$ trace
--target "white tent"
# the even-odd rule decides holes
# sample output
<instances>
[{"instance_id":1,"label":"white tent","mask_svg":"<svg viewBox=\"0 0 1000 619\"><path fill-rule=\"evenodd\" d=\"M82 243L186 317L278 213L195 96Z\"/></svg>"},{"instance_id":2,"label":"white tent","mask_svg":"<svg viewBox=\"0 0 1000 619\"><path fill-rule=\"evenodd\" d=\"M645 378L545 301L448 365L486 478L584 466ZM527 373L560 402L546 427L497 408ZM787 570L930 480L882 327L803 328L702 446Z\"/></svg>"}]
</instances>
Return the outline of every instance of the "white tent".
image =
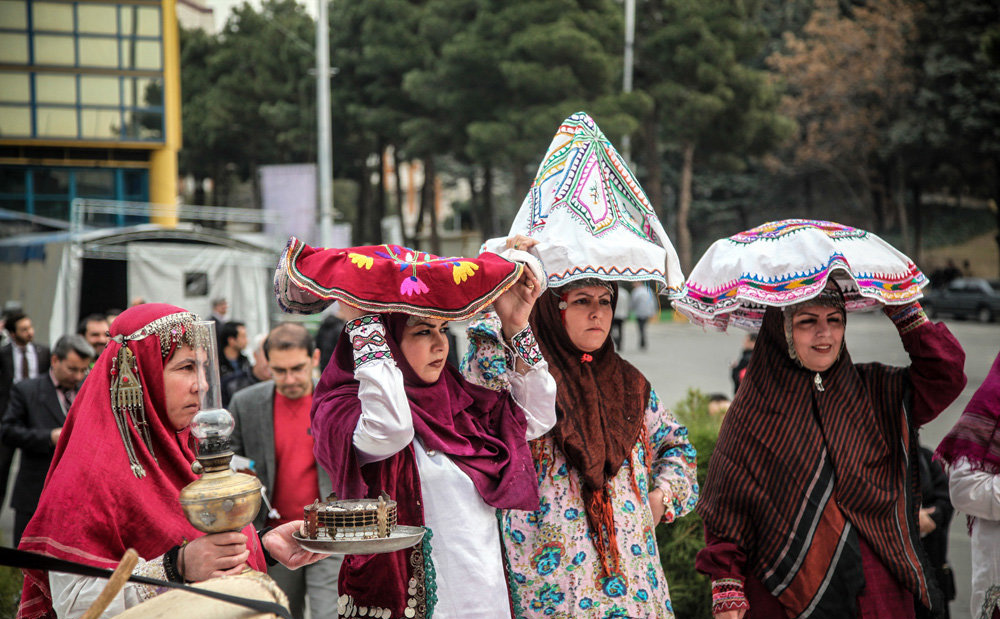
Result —
<instances>
[{"instance_id":1,"label":"white tent","mask_svg":"<svg viewBox=\"0 0 1000 619\"><path fill-rule=\"evenodd\" d=\"M20 236L0 240L0 301L19 301L35 323L37 340L50 343L63 334L74 332L81 311L101 311L114 307L124 308L127 300L140 297L147 302L164 302L180 306L208 318L211 298L225 297L230 305L229 318L246 323L248 335L267 332L271 310L276 309L271 283L278 253L275 249L236 239L222 232L191 226L168 228L150 224L133 226L100 229L77 233L69 232ZM94 282L98 282L101 293L95 298Z\"/></svg>"}]
</instances>

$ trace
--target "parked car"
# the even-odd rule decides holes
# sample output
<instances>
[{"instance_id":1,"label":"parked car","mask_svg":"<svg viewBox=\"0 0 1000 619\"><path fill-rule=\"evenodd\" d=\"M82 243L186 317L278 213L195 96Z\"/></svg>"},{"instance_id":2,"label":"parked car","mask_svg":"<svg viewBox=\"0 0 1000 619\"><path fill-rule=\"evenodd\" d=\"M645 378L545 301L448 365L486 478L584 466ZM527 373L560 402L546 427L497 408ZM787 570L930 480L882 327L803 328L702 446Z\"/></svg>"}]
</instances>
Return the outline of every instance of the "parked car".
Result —
<instances>
[{"instance_id":1,"label":"parked car","mask_svg":"<svg viewBox=\"0 0 1000 619\"><path fill-rule=\"evenodd\" d=\"M959 319L975 319L986 324L1000 317L1000 281L971 277L954 279L944 288L930 290L921 302L927 313L931 318L942 315L949 315Z\"/></svg>"}]
</instances>

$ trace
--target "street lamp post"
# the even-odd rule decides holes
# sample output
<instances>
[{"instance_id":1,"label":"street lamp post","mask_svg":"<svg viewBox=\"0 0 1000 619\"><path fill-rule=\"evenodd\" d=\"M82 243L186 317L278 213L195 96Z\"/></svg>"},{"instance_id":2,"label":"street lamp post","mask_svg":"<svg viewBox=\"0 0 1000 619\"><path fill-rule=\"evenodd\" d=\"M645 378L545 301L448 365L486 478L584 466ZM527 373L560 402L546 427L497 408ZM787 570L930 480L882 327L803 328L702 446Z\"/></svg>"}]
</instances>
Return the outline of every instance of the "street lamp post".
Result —
<instances>
[{"instance_id":1,"label":"street lamp post","mask_svg":"<svg viewBox=\"0 0 1000 619\"><path fill-rule=\"evenodd\" d=\"M317 156L318 194L318 205L320 217L320 244L324 247L330 247L332 243L333 229L332 146L330 87L331 74L330 69L328 0L318 0L316 56L318 146Z\"/></svg>"},{"instance_id":2,"label":"street lamp post","mask_svg":"<svg viewBox=\"0 0 1000 619\"><path fill-rule=\"evenodd\" d=\"M633 89L634 40L635 30L635 0L625 0L625 36L623 82L623 93L631 93ZM630 135L625 134L622 140L622 154L627 164L631 166L631 154Z\"/></svg>"}]
</instances>

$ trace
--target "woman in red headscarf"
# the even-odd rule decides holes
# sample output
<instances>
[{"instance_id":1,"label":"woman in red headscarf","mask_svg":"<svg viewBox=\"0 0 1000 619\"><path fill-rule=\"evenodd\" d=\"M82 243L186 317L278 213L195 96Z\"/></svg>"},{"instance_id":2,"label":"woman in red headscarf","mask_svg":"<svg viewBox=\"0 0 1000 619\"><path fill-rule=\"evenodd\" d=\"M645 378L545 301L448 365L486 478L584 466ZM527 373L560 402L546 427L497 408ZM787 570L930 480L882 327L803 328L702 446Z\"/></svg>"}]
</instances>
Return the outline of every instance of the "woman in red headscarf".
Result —
<instances>
[{"instance_id":1,"label":"woman in red headscarf","mask_svg":"<svg viewBox=\"0 0 1000 619\"><path fill-rule=\"evenodd\" d=\"M325 557L301 550L290 536L300 523L289 523L266 533L262 540L250 526L242 531L204 535L189 524L179 505L179 492L197 477L189 468L195 457L188 445L188 424L199 409L197 348L212 344L194 324L198 317L182 309L164 304L143 304L121 313L111 328L112 340L94 366L69 411L37 509L22 538L19 548L101 568L114 568L127 549L134 548L141 558L135 574L181 582L192 582L241 571L246 566L264 572L266 552L293 568ZM18 617L78 617L93 603L106 580L31 570L27 571ZM129 583L111 604L107 614L116 614L160 593L152 587Z\"/></svg>"},{"instance_id":2,"label":"woman in red headscarf","mask_svg":"<svg viewBox=\"0 0 1000 619\"><path fill-rule=\"evenodd\" d=\"M539 497L527 440L545 433L555 421L555 384L535 345L527 319L541 286L527 269L523 279L494 302L517 368L510 376L511 390L499 392L469 384L448 361L447 321L400 314L362 314L359 310L348 322L316 391L311 421L317 459L329 473L339 498L375 497L384 491L397 502L398 524L426 527L423 542L414 548L383 554L347 556L340 571L340 616L411 617L470 617L508 619L511 615L497 517L497 508L536 509Z\"/></svg>"}]
</instances>

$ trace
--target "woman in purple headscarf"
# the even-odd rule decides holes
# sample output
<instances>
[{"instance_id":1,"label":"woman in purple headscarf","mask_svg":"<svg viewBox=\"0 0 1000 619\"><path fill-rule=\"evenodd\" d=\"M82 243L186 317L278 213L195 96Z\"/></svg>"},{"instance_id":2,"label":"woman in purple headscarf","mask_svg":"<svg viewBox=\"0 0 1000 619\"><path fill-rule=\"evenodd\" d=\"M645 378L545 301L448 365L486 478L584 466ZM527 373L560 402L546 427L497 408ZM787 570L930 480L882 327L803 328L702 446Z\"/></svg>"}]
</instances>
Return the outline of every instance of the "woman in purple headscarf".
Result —
<instances>
[{"instance_id":1,"label":"woman in purple headscarf","mask_svg":"<svg viewBox=\"0 0 1000 619\"><path fill-rule=\"evenodd\" d=\"M523 279L494 302L515 367L510 373L511 391L494 391L469 384L448 362L447 321L400 314L363 314L359 309L351 316L319 384L313 406L312 426L318 462L329 472L339 498L375 497L384 491L397 502L398 524L425 526L424 540L414 548L385 554L347 556L340 573L339 616L412 617L511 617L496 509L538 509L538 489L527 441L546 433L555 422L555 385L528 326L528 316L542 287L527 269Z\"/></svg>"},{"instance_id":2,"label":"woman in purple headscarf","mask_svg":"<svg viewBox=\"0 0 1000 619\"><path fill-rule=\"evenodd\" d=\"M971 615L976 619L1000 619L1000 356L999 354L985 380L973 396L959 420L937 448L936 455L948 464L950 496L954 507L968 515L970 533L972 537L972 578Z\"/></svg>"}]
</instances>

